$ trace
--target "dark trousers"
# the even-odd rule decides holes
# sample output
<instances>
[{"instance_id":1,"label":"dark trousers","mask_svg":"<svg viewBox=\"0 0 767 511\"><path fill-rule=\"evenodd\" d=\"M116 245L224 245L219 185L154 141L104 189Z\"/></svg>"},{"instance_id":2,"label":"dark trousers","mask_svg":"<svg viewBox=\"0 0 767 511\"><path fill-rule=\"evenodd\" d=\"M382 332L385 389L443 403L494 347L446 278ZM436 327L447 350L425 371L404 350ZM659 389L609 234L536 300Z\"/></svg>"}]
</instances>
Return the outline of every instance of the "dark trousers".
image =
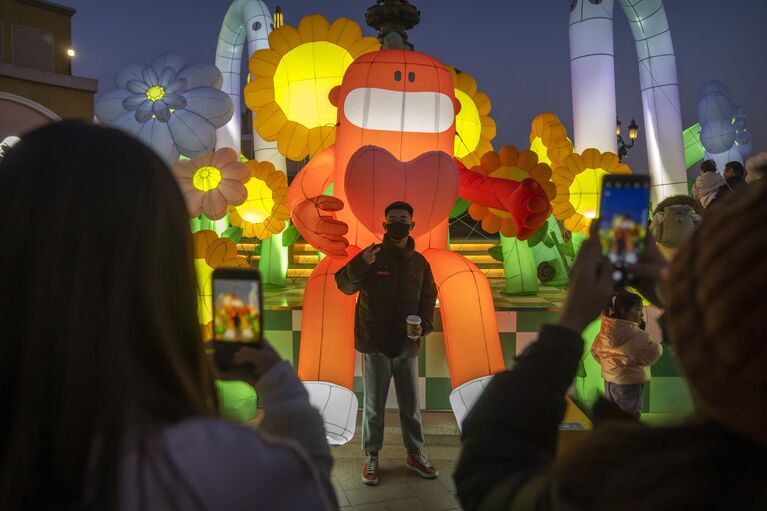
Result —
<instances>
[{"instance_id":1,"label":"dark trousers","mask_svg":"<svg viewBox=\"0 0 767 511\"><path fill-rule=\"evenodd\" d=\"M611 401L628 414L637 419L641 417L643 398L643 390L644 384L618 384L605 381L605 398Z\"/></svg>"}]
</instances>

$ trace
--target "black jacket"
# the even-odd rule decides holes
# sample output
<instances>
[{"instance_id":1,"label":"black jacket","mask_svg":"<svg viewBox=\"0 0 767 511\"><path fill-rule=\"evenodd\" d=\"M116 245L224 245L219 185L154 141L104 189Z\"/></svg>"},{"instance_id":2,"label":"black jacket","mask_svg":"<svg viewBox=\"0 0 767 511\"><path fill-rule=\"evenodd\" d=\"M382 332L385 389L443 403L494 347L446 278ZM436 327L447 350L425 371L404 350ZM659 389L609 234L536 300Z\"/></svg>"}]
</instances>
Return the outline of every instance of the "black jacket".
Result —
<instances>
[{"instance_id":1,"label":"black jacket","mask_svg":"<svg viewBox=\"0 0 767 511\"><path fill-rule=\"evenodd\" d=\"M418 344L407 337L406 321L407 315L419 315L422 320L423 336L433 330L433 320L437 291L430 266L426 259L414 249L414 240L409 238L406 248L402 249L394 245L386 235L374 263L369 265L363 260L361 252L335 274L338 287L345 295L360 292L355 311L355 348L362 353L380 353L393 358L411 358L417 356Z\"/></svg>"},{"instance_id":2,"label":"black jacket","mask_svg":"<svg viewBox=\"0 0 767 511\"><path fill-rule=\"evenodd\" d=\"M462 439L463 448L454 476L458 495L466 511L521 510L599 511L620 509L624 511L661 511L733 509L754 511L765 509L767 494L767 448L732 433L710 420L695 415L677 426L650 427L629 418L610 403L600 401L600 408L613 407L612 417L603 412L604 420L594 416L595 431L563 459L556 459L558 427L565 413L564 397L576 374L584 343L577 333L556 326L544 326L538 339L520 357L513 371L496 375L464 421Z\"/></svg>"},{"instance_id":3,"label":"black jacket","mask_svg":"<svg viewBox=\"0 0 767 511\"><path fill-rule=\"evenodd\" d=\"M736 193L742 190L740 188L747 186L744 177L740 176L733 176L726 180L726 183L720 187L715 196L708 205L708 207L720 202L725 198L734 192Z\"/></svg>"}]
</instances>

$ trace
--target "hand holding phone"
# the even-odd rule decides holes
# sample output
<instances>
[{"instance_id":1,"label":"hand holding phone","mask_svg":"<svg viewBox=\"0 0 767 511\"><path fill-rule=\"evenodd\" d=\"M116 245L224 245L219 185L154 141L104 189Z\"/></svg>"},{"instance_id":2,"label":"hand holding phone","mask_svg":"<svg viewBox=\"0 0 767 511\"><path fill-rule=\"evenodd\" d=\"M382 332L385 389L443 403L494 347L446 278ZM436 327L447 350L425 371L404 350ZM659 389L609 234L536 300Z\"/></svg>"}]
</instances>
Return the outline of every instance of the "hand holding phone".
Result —
<instances>
[{"instance_id":1,"label":"hand holding phone","mask_svg":"<svg viewBox=\"0 0 767 511\"><path fill-rule=\"evenodd\" d=\"M613 279L617 286L624 286L630 283L632 276L627 268L638 263L642 257L646 248L649 220L650 192L650 178L646 176L624 175L607 175L603 177L598 224L598 232L603 253L614 266Z\"/></svg>"},{"instance_id":2,"label":"hand holding phone","mask_svg":"<svg viewBox=\"0 0 767 511\"><path fill-rule=\"evenodd\" d=\"M260 344L263 338L263 311L260 273L256 270L221 268L214 271L212 277L213 305L213 336L214 358L217 368L221 371L252 371L253 367L247 367L248 363L238 363L235 359L235 355L244 346L252 346Z\"/></svg>"}]
</instances>

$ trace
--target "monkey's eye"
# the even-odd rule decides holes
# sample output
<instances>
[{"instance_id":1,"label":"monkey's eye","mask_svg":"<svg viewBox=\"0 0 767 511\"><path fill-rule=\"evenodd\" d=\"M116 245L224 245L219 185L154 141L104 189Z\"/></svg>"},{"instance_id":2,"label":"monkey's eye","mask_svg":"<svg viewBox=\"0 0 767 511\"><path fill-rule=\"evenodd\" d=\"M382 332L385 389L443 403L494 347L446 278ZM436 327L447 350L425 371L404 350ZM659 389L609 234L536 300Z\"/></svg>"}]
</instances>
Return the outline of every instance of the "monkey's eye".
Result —
<instances>
[{"instance_id":1,"label":"monkey's eye","mask_svg":"<svg viewBox=\"0 0 767 511\"><path fill-rule=\"evenodd\" d=\"M396 72L395 70L394 77L395 81L400 81L402 77L402 75L401 71L397 70Z\"/></svg>"},{"instance_id":2,"label":"monkey's eye","mask_svg":"<svg viewBox=\"0 0 767 511\"><path fill-rule=\"evenodd\" d=\"M409 82L414 82L415 80L415 73L413 72L409 72L408 74L408 78Z\"/></svg>"}]
</instances>

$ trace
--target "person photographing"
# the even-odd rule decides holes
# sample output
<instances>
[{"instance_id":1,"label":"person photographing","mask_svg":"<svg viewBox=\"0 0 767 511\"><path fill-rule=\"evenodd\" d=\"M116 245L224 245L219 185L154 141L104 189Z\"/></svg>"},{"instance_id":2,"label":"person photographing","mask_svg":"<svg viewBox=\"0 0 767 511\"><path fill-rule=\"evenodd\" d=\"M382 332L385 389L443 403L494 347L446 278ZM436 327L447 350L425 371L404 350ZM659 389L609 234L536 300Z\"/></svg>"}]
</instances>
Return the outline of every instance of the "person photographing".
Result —
<instances>
[{"instance_id":1,"label":"person photographing","mask_svg":"<svg viewBox=\"0 0 767 511\"><path fill-rule=\"evenodd\" d=\"M418 398L418 363L417 358L421 337L432 331L437 289L429 263L421 254L415 251L415 241L408 235L414 227L412 206L404 202L394 202L385 209L385 235L381 244L373 244L358 254L336 273L336 282L342 292L349 295L359 292L355 314L355 349L363 354L363 370L364 400L362 443L365 456L362 472L362 483L369 485L378 484L378 453L383 446L385 407L390 383L393 377L398 402L403 441L407 451L407 467L423 477L433 479L439 475L422 451L424 442Z\"/></svg>"}]
</instances>

